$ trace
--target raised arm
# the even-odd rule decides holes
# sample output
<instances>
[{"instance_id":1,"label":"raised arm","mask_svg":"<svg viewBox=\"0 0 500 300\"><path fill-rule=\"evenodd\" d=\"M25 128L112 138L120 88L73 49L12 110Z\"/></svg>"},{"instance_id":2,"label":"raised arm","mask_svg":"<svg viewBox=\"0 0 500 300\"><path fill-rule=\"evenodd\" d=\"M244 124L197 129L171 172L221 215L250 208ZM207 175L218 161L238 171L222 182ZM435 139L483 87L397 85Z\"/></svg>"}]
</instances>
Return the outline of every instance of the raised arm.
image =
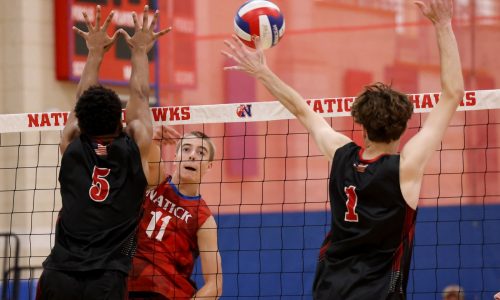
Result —
<instances>
[{"instance_id":1,"label":"raised arm","mask_svg":"<svg viewBox=\"0 0 500 300\"><path fill-rule=\"evenodd\" d=\"M268 68L263 51L258 38L256 38L255 43L257 47L257 51L252 51L245 47L241 41L235 36L233 36L234 43L225 40L225 44L229 47L230 52L222 51L224 55L236 61L237 65L224 68L227 70L240 70L248 73L259 80L273 96L275 96L280 102L286 108L296 117L312 136L320 150L328 160L332 160L334 154L337 149L351 141L348 137L334 130L326 121L323 117L313 111L307 104L304 98L296 91L285 83Z\"/></svg>"},{"instance_id":2,"label":"raised arm","mask_svg":"<svg viewBox=\"0 0 500 300\"><path fill-rule=\"evenodd\" d=\"M222 286L223 282L222 273L221 259L217 243L217 226L214 218L211 215L198 231L197 236L200 253L201 264L204 280L204 284L193 297L193 299L218 299L222 293Z\"/></svg>"},{"instance_id":3,"label":"raised arm","mask_svg":"<svg viewBox=\"0 0 500 300\"><path fill-rule=\"evenodd\" d=\"M123 30L121 31L124 36L132 54L131 60L132 70L130 81L130 98L126 107L126 122L127 124L126 131L134 140L137 144L140 150L144 172L148 175L148 166L147 162L152 138L152 120L149 108L149 69L147 53L149 52L158 38L168 32L171 28L156 32L154 31L158 17L158 11L155 12L154 18L149 26L148 17L149 9L147 5L144 8L143 23L139 24L136 13L132 14L135 27L135 34L131 37Z\"/></svg>"},{"instance_id":4,"label":"raised arm","mask_svg":"<svg viewBox=\"0 0 500 300\"><path fill-rule=\"evenodd\" d=\"M111 37L106 33L114 14L113 10L106 19L102 27L100 27L101 13L101 8L98 4L96 11L95 25L92 25L89 20L87 13L83 11L83 15L88 32L85 32L75 27L72 28L75 32L85 39L88 50L88 55L86 63L80 78L76 93L76 100L78 100L85 90L94 85L98 84L98 75L100 66L105 52L109 50L116 40L118 35L118 31ZM71 141L78 136L80 132L78 127L78 123L73 109L69 116L62 133L60 148L62 154Z\"/></svg>"},{"instance_id":5,"label":"raised arm","mask_svg":"<svg viewBox=\"0 0 500 300\"><path fill-rule=\"evenodd\" d=\"M425 16L433 23L436 33L440 59L441 81L441 95L439 101L429 115L419 132L411 139L407 143L402 150L401 155L400 176L403 195L410 206L416 208L418 202L420 189L425 167L434 152L438 148L452 117L464 95L464 86L458 47L452 28L452 0L431 0L426 4L420 1L415 2Z\"/></svg>"},{"instance_id":6,"label":"raised arm","mask_svg":"<svg viewBox=\"0 0 500 300\"><path fill-rule=\"evenodd\" d=\"M166 176L166 168L164 168L164 163L161 158L162 148L169 146L175 146L177 142L182 138L181 134L171 127L164 125L154 127L153 132L153 144L151 145L148 157L149 170L148 183L149 186L155 186L159 184L165 180Z\"/></svg>"}]
</instances>

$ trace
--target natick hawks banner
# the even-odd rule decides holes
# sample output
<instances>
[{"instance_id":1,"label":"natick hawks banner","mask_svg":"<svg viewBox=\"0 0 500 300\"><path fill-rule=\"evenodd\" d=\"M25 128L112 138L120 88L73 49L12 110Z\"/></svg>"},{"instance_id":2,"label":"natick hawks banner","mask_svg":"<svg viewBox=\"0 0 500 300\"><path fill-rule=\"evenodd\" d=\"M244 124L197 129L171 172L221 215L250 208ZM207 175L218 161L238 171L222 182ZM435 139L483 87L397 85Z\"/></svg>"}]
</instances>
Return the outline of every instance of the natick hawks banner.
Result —
<instances>
[{"instance_id":1,"label":"natick hawks banner","mask_svg":"<svg viewBox=\"0 0 500 300\"><path fill-rule=\"evenodd\" d=\"M214 123L249 122L268 121L290 119L295 117L277 101L257 102L191 106L159 107L151 108L152 117L155 124L165 124L176 125ZM32 113L0 115L0 133L57 130L62 130L70 112L44 112L42 113ZM461 111L468 111L494 109L500 109L500 90L480 90L476 91L467 91L457 110ZM354 97L340 97L338 98L310 99L306 100L310 107L316 112L325 117L336 117L349 116ZM429 113L439 100L440 93L425 93L423 94L412 94L408 96L415 108L414 113ZM125 118L125 111L123 111L123 121Z\"/></svg>"}]
</instances>

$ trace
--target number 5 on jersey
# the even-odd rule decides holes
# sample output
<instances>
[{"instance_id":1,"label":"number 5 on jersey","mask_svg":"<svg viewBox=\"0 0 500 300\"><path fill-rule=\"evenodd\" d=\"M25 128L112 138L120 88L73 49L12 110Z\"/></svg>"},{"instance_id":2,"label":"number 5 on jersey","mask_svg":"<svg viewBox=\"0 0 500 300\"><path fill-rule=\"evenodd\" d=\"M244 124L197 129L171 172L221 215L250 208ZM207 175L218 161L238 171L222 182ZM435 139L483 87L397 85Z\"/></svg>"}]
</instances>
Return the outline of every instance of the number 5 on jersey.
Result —
<instances>
[{"instance_id":1,"label":"number 5 on jersey","mask_svg":"<svg viewBox=\"0 0 500 300\"><path fill-rule=\"evenodd\" d=\"M99 168L96 166L94 166L92 177L92 184L89 190L89 195L92 200L98 202L102 202L108 197L109 193L110 185L108 181L105 177L109 175L111 169L105 168Z\"/></svg>"},{"instance_id":2,"label":"number 5 on jersey","mask_svg":"<svg viewBox=\"0 0 500 300\"><path fill-rule=\"evenodd\" d=\"M348 222L359 222L358 215L355 210L357 205L358 198L355 189L357 188L354 186L350 186L344 188L345 193L347 197L346 205L347 209L347 211L345 214L345 218L344 220Z\"/></svg>"}]
</instances>

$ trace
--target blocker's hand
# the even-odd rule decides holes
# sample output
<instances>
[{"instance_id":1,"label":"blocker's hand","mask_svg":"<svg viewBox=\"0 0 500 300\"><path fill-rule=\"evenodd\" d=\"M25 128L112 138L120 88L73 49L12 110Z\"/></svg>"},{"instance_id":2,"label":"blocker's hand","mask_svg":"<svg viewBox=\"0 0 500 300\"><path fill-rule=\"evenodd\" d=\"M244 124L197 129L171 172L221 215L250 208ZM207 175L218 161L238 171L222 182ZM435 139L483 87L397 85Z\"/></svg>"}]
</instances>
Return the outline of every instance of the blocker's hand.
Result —
<instances>
[{"instance_id":1,"label":"blocker's hand","mask_svg":"<svg viewBox=\"0 0 500 300\"><path fill-rule=\"evenodd\" d=\"M148 27L149 20L148 19L149 8L147 4L144 7L142 24L139 24L136 13L133 11L132 15L135 28L135 31L132 37L123 29L120 30L124 36L127 43L131 50L142 50L149 51L153 47L154 43L158 38L167 33L173 29L170 27L157 32L154 31L158 19L159 11L157 10L155 11L153 19Z\"/></svg>"},{"instance_id":2,"label":"blocker's hand","mask_svg":"<svg viewBox=\"0 0 500 300\"><path fill-rule=\"evenodd\" d=\"M446 25L451 24L452 17L453 13L453 7L452 0L429 0L427 4L421 1L416 1L414 2L420 9L424 16L425 16L435 25Z\"/></svg>"},{"instance_id":3,"label":"blocker's hand","mask_svg":"<svg viewBox=\"0 0 500 300\"><path fill-rule=\"evenodd\" d=\"M253 76L257 76L263 70L267 68L266 60L263 51L262 44L259 37L253 37L256 48L256 51L251 50L243 44L240 39L233 34L233 42L226 40L224 42L230 51L226 51L222 50L221 53L227 57L235 61L237 64L233 66L225 67L224 70L239 70L247 72Z\"/></svg>"},{"instance_id":4,"label":"blocker's hand","mask_svg":"<svg viewBox=\"0 0 500 300\"><path fill-rule=\"evenodd\" d=\"M182 138L181 134L171 127L166 125L162 125L160 126L155 126L153 130L153 140L156 144L161 145L174 145Z\"/></svg>"},{"instance_id":5,"label":"blocker's hand","mask_svg":"<svg viewBox=\"0 0 500 300\"><path fill-rule=\"evenodd\" d=\"M73 26L73 31L74 31L85 39L87 47L90 51L100 51L104 52L108 51L115 42L118 36L119 30L114 33L112 37L107 34L107 30L112 19L115 11L111 11L107 18L102 26L100 26L101 16L101 6L97 4L96 10L95 25L92 25L86 12L82 12L88 32L85 32Z\"/></svg>"}]
</instances>

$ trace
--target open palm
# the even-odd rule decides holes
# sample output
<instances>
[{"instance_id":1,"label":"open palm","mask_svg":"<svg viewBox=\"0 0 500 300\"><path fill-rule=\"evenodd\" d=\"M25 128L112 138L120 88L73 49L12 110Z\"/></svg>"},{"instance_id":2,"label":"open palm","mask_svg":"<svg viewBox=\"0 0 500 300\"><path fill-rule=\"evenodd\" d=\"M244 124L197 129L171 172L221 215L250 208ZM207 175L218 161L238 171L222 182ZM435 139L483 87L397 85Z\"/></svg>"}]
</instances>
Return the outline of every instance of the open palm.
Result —
<instances>
[{"instance_id":1,"label":"open palm","mask_svg":"<svg viewBox=\"0 0 500 300\"><path fill-rule=\"evenodd\" d=\"M267 68L266 62L261 43L260 39L258 37L254 37L256 47L255 51L251 50L244 45L234 34L233 36L233 42L226 40L224 42L229 49L229 51L221 51L223 55L229 58L234 60L237 64L233 66L225 67L224 70L239 70L244 71L254 76L258 74L263 69Z\"/></svg>"},{"instance_id":2,"label":"open palm","mask_svg":"<svg viewBox=\"0 0 500 300\"><path fill-rule=\"evenodd\" d=\"M142 24L139 24L136 13L134 11L132 15L135 29L135 31L132 37L125 31L121 30L122 34L123 34L128 45L132 50L137 49L144 49L148 52L153 46L155 41L161 36L169 32L172 28L168 28L155 33L156 22L157 23L159 12L160 11L156 10L153 19L149 25L148 17L149 7L146 5L144 8L143 19Z\"/></svg>"},{"instance_id":3,"label":"open palm","mask_svg":"<svg viewBox=\"0 0 500 300\"><path fill-rule=\"evenodd\" d=\"M100 26L101 16L101 6L97 5L96 12L95 25L92 25L86 12L83 12L83 15L88 32L85 32L73 26L74 31L85 39L87 47L89 51L98 50L106 51L109 50L116 40L118 35L119 31L115 32L111 38L107 33L107 30L110 24L114 14L114 10L109 14L102 26Z\"/></svg>"}]
</instances>

